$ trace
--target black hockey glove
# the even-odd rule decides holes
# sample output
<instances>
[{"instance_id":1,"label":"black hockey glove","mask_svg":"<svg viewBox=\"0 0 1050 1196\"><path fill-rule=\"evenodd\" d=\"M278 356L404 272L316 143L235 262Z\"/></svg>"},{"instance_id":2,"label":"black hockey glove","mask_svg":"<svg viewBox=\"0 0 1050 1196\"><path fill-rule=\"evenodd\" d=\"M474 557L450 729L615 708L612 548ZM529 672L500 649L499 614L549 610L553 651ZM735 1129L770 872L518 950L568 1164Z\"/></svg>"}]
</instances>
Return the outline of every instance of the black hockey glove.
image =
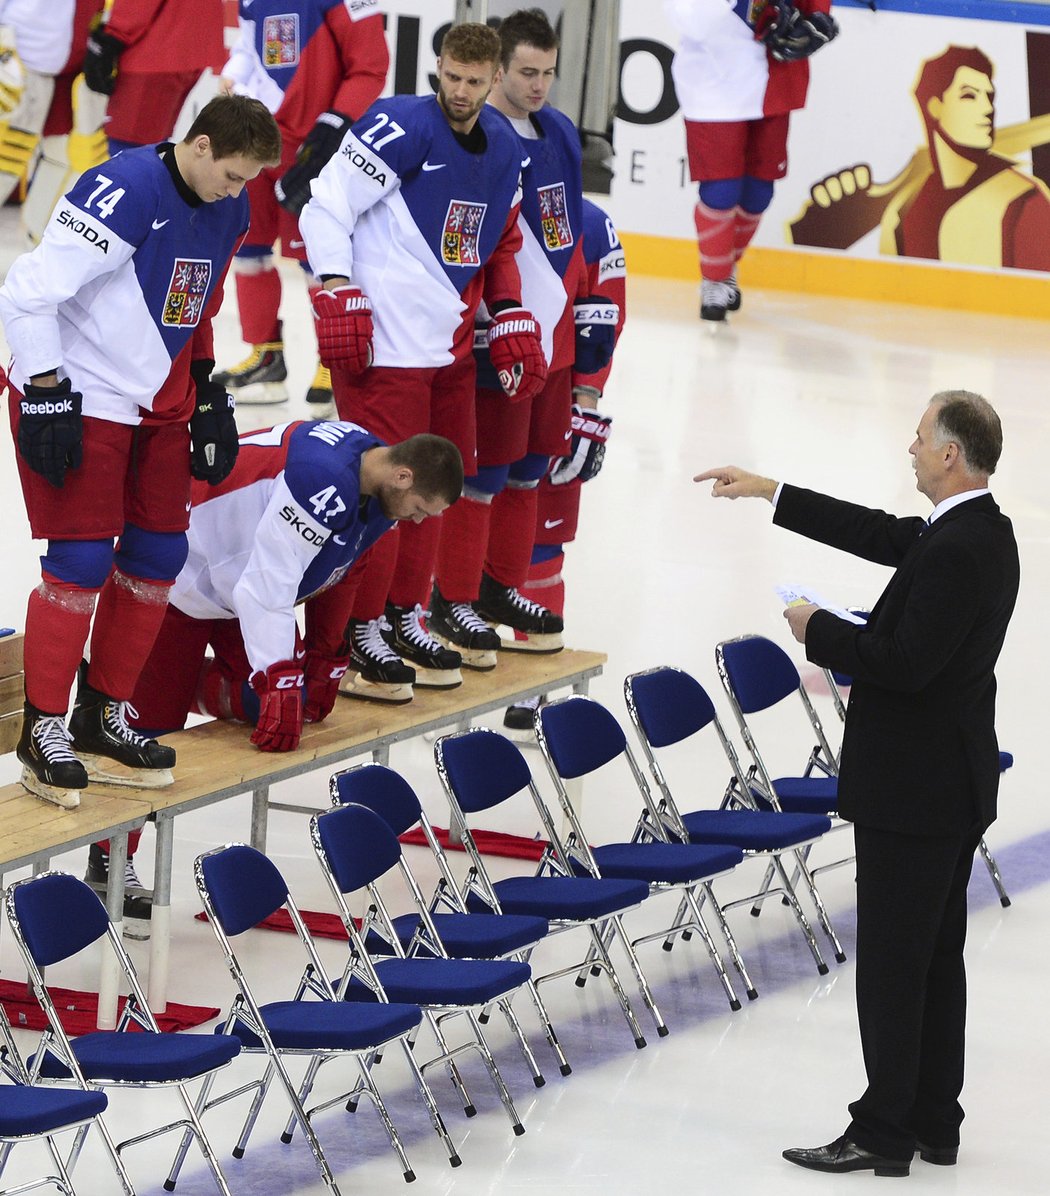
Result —
<instances>
[{"instance_id":1,"label":"black hockey glove","mask_svg":"<svg viewBox=\"0 0 1050 1196\"><path fill-rule=\"evenodd\" d=\"M331 157L337 152L347 131L353 123L349 117L334 111L325 111L319 115L316 122L297 151L294 163L275 184L274 189L278 203L297 216L311 196L311 184Z\"/></svg>"},{"instance_id":2,"label":"black hockey glove","mask_svg":"<svg viewBox=\"0 0 1050 1196\"><path fill-rule=\"evenodd\" d=\"M85 83L89 89L100 94L111 96L115 90L119 56L126 50L126 45L103 28L95 29L89 36L83 68Z\"/></svg>"},{"instance_id":3,"label":"black hockey glove","mask_svg":"<svg viewBox=\"0 0 1050 1196\"><path fill-rule=\"evenodd\" d=\"M53 485L60 489L64 485L66 470L79 468L82 461L82 394L72 391L68 378L51 387L26 385L19 406L17 441L20 454L30 468L43 476Z\"/></svg>"},{"instance_id":4,"label":"black hockey glove","mask_svg":"<svg viewBox=\"0 0 1050 1196\"><path fill-rule=\"evenodd\" d=\"M196 406L190 421L191 451L191 473L194 478L216 485L222 482L233 469L239 449L238 432L234 414L235 401L222 384L209 380L213 362L197 361L191 368L196 387Z\"/></svg>"},{"instance_id":5,"label":"black hockey glove","mask_svg":"<svg viewBox=\"0 0 1050 1196\"><path fill-rule=\"evenodd\" d=\"M773 58L783 62L797 61L809 57L838 35L838 26L832 17L823 13L815 13L807 18L791 4L785 2L777 5L774 19L766 25L762 33L756 34L766 45Z\"/></svg>"}]
</instances>

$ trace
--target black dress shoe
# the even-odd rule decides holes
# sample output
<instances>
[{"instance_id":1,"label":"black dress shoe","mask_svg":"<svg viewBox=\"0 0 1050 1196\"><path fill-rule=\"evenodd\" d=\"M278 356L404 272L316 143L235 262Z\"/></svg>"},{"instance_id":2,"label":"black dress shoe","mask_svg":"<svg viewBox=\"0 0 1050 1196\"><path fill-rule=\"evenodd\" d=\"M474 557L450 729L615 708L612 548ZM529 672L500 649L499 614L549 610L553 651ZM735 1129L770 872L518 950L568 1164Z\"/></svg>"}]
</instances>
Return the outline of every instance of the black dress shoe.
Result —
<instances>
[{"instance_id":1,"label":"black dress shoe","mask_svg":"<svg viewBox=\"0 0 1050 1196\"><path fill-rule=\"evenodd\" d=\"M917 1140L915 1148L924 1162L940 1166L949 1166L956 1165L958 1157L958 1146L944 1147L934 1147Z\"/></svg>"},{"instance_id":2,"label":"black dress shoe","mask_svg":"<svg viewBox=\"0 0 1050 1196\"><path fill-rule=\"evenodd\" d=\"M783 1151L783 1158L803 1168L832 1173L845 1173L872 1169L877 1176L903 1177L909 1175L911 1161L888 1158L863 1149L844 1135L828 1145L811 1149L794 1148Z\"/></svg>"}]
</instances>

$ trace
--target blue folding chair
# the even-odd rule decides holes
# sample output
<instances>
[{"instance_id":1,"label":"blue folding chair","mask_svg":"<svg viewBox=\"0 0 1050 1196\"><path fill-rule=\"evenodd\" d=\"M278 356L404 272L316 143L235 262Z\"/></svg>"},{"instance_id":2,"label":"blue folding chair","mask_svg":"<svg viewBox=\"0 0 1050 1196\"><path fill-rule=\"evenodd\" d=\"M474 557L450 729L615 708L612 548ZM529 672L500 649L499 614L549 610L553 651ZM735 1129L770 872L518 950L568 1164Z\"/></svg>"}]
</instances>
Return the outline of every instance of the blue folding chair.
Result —
<instances>
[{"instance_id":1,"label":"blue folding chair","mask_svg":"<svg viewBox=\"0 0 1050 1196\"><path fill-rule=\"evenodd\" d=\"M49 1024L28 1064L32 1080L66 1083L88 1093L109 1086L140 1089L175 1088L181 1099L186 1116L117 1144L100 1114L95 1122L122 1186L132 1196L135 1190L120 1154L124 1148L178 1128L196 1140L220 1192L229 1196L229 1189L186 1086L195 1079L206 1079L238 1055L240 1044L233 1036L161 1033L137 977L136 971L97 894L78 878L61 872L47 872L12 884L6 896L6 912L17 945L25 961L31 986ZM130 992L115 1030L90 1033L70 1040L44 981L42 968L72 957L100 940L109 943Z\"/></svg>"},{"instance_id":2,"label":"blue folding chair","mask_svg":"<svg viewBox=\"0 0 1050 1196\"><path fill-rule=\"evenodd\" d=\"M536 788L528 764L515 744L496 732L481 728L443 736L434 745L438 773L450 804L452 820L470 860L470 870L461 890L467 909L505 914L529 914L547 918L553 933L582 929L590 939L591 951L584 960L538 977L537 984L574 973L581 988L587 968L597 967L608 978L639 1050L647 1044L605 942L608 926L625 951L660 1036L668 1032L622 922L622 915L641 904L650 893L646 882L576 876L549 813ZM493 882L467 823L468 815L491 809L525 791L529 792L549 845L535 875L514 876Z\"/></svg>"},{"instance_id":3,"label":"blue folding chair","mask_svg":"<svg viewBox=\"0 0 1050 1196\"><path fill-rule=\"evenodd\" d=\"M795 665L785 651L766 637L749 635L721 642L714 648L717 668L752 763L747 772L748 788L760 808L789 812L826 814L833 819L832 831L851 830L850 824L838 819L838 758L827 739L821 723ZM800 699L811 731L817 739L801 775L773 776L760 751L747 716L766 711L794 695ZM806 861L813 876L854 863L855 857L851 853L815 867L809 863L810 848L806 848ZM839 941L833 936L836 957L844 956ZM775 872L772 866L767 869L766 880L771 883ZM761 897L754 909L761 909Z\"/></svg>"},{"instance_id":4,"label":"blue folding chair","mask_svg":"<svg viewBox=\"0 0 1050 1196\"><path fill-rule=\"evenodd\" d=\"M757 896L780 892L788 902L821 976L829 972L782 857L791 856L805 882L825 932L831 940L830 918L805 859L805 851L831 829L831 819L825 815L789 813L757 809L749 784L735 748L721 724L709 695L695 678L681 668L659 667L629 675L623 684L626 704L660 799L654 814L644 810L638 830L660 827L672 841L734 845L747 856L773 865L780 885L722 904L723 911L752 903ZM732 771L718 809L704 808L684 812L674 797L664 769L658 761L656 752L688 741L708 727L713 728Z\"/></svg>"},{"instance_id":5,"label":"blue folding chair","mask_svg":"<svg viewBox=\"0 0 1050 1196\"><path fill-rule=\"evenodd\" d=\"M5 1013L0 1009L0 1071L13 1083L0 1085L0 1178L13 1147L21 1143L44 1140L57 1174L0 1189L0 1196L11 1196L46 1186L54 1186L68 1196L76 1196L70 1175L78 1159L87 1131L107 1106L107 1097L103 1092L59 1089L34 1085L15 1043ZM77 1130L68 1158L63 1159L54 1135L68 1130Z\"/></svg>"},{"instance_id":6,"label":"blue folding chair","mask_svg":"<svg viewBox=\"0 0 1050 1196\"><path fill-rule=\"evenodd\" d=\"M427 924L420 913L406 913L392 918L393 927L406 954L467 959L496 959L515 958L527 963L530 951L549 933L549 924L545 918L528 915L500 915L468 912L449 861L424 813L415 791L403 776L383 765L369 762L338 771L330 777L330 794L334 805L353 803L367 807L384 819L398 837L417 827L422 831L438 869L438 883L426 907L438 940L431 942ZM563 1076L572 1073L535 982L531 976L526 985ZM384 939L373 933L367 939L366 948L379 954L390 954ZM537 1086L542 1086L542 1076L534 1077Z\"/></svg>"},{"instance_id":7,"label":"blue folding chair","mask_svg":"<svg viewBox=\"0 0 1050 1196\"><path fill-rule=\"evenodd\" d=\"M657 808L616 717L595 699L574 695L538 707L535 717L537 739L570 832L564 841L574 871L581 875L645 881L651 894L679 893L679 911L673 926L632 939L632 947L695 929L700 934L733 1011L742 1007L702 912L702 903L709 899L735 967L751 1000L758 996L713 889L714 880L733 871L743 858L742 850L732 845L695 845L667 838L656 821ZM638 791L653 832L628 840L591 847L566 783L591 776L616 759L625 762Z\"/></svg>"},{"instance_id":8,"label":"blue folding chair","mask_svg":"<svg viewBox=\"0 0 1050 1196\"><path fill-rule=\"evenodd\" d=\"M194 876L206 914L238 991L222 1029L240 1042L243 1052L264 1055L267 1065L261 1078L212 1098L209 1083L199 1096L198 1108L201 1113L251 1091L255 1094L233 1153L241 1159L273 1079L277 1078L292 1109L281 1140L290 1143L297 1123L306 1138L323 1181L334 1194L339 1190L313 1123L316 1114L364 1096L374 1103L408 1183L416 1178L401 1140L370 1072L373 1053L393 1041L401 1044L433 1123L452 1157L457 1156L433 1099L409 1048L409 1037L421 1021L422 1011L412 1003L353 1005L338 1000L317 953L316 946L276 865L258 850L242 844L232 844L200 855L195 862ZM309 984L299 986L293 999L260 1003L231 941L281 909L286 910L306 955ZM353 1090L308 1109L307 1103L321 1065L335 1059L350 1059L359 1077ZM296 1086L288 1073L286 1059L305 1056L309 1061L303 1080ZM168 1178L173 1188L188 1144L184 1141Z\"/></svg>"},{"instance_id":9,"label":"blue folding chair","mask_svg":"<svg viewBox=\"0 0 1050 1196\"><path fill-rule=\"evenodd\" d=\"M479 1013L494 1003L500 1007L514 1031L534 1078L541 1073L509 1003L514 995L531 977L530 965L516 961L406 957L376 882L396 866L414 899L432 942L438 939L419 889L401 854L401 846L386 821L364 806L344 805L316 814L311 820L311 841L351 942L348 961L336 991L339 998L350 1001L401 1000L418 1004L440 1048L439 1054L421 1065L421 1071L440 1065L446 1066L468 1117L477 1113L455 1061L464 1052L476 1052L484 1062L516 1135L525 1131L480 1024ZM444 1023L462 1016L473 1035L468 1042L450 1048L444 1033ZM363 889L368 906L359 932L350 911L346 896ZM379 959L367 950L366 942L371 932L385 939L389 955Z\"/></svg>"}]
</instances>

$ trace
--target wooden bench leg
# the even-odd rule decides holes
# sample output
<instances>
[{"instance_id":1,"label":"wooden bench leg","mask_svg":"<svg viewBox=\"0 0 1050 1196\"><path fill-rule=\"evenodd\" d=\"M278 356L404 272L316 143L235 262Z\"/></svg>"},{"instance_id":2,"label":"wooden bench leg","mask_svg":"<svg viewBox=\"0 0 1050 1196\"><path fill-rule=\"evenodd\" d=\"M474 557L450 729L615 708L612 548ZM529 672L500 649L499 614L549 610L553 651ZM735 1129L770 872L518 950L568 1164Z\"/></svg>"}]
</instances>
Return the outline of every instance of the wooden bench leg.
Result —
<instances>
[{"instance_id":1,"label":"wooden bench leg","mask_svg":"<svg viewBox=\"0 0 1050 1196\"><path fill-rule=\"evenodd\" d=\"M174 819L169 813L157 812L156 817L156 832L153 904L152 908L150 950L147 998L152 1013L157 1014L166 1012L170 961L171 885Z\"/></svg>"}]
</instances>

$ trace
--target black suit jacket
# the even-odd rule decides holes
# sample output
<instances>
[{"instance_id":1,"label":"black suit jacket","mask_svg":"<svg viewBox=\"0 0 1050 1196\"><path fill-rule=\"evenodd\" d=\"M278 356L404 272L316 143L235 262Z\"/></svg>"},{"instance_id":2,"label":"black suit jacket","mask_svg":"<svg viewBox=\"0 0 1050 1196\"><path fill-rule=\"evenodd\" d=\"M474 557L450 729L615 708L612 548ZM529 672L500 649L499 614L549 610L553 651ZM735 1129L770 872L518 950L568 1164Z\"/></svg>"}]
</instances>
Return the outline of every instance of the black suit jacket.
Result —
<instances>
[{"instance_id":1,"label":"black suit jacket","mask_svg":"<svg viewBox=\"0 0 1050 1196\"><path fill-rule=\"evenodd\" d=\"M841 756L838 809L844 818L876 828L920 835L961 834L977 825L982 831L995 819L999 772L995 719L995 666L1016 599L1020 565L1012 527L989 494L956 505L928 527L920 517L900 518L785 484L776 507L775 522L815 540L897 569L864 626L853 625L826 611L817 611L808 624L805 647L808 660L853 676Z\"/></svg>"}]
</instances>

